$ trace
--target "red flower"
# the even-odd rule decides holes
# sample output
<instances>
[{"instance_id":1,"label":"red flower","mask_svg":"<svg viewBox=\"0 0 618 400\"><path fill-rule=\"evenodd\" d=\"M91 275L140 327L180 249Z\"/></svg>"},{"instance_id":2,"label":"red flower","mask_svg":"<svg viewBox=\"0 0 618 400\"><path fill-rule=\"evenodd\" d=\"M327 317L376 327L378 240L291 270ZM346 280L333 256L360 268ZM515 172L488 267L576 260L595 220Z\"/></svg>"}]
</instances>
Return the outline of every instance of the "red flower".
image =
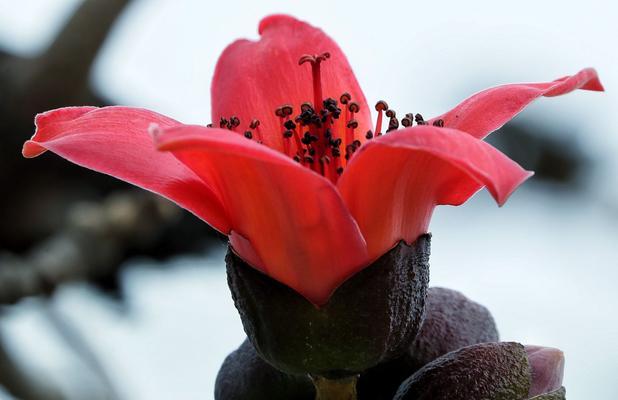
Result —
<instances>
[{"instance_id":1,"label":"red flower","mask_svg":"<svg viewBox=\"0 0 618 400\"><path fill-rule=\"evenodd\" d=\"M399 122L383 101L378 103L377 126L372 125L369 107L344 54L333 40L320 30L288 16L275 15L261 20L259 41L239 40L230 45L219 58L212 85L212 117L216 127L186 125L151 111L125 107L76 107L49 111L36 116L36 133L24 146L23 155L32 158L48 150L82 166L111 175L171 199L229 237L235 252L256 268L292 288L317 305L322 305L343 281L365 267L401 240L412 242L427 229L435 205L459 205L485 186L500 205L504 203L513 190L532 174L480 139L503 125L536 98L561 95L577 89L604 90L593 69L585 69L572 76L545 83L504 85L478 93L442 116L425 122L420 116L407 115L400 122L407 128L383 134L382 121L388 117L390 130L398 127ZM414 118L418 126L411 127Z\"/></svg>"}]
</instances>

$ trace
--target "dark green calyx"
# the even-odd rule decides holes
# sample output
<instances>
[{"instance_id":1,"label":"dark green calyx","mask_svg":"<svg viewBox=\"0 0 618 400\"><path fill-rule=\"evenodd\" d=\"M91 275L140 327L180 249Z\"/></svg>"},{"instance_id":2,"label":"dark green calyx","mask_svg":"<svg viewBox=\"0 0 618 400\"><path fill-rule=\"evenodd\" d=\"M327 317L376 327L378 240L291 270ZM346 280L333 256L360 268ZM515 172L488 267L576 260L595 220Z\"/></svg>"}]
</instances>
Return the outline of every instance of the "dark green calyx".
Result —
<instances>
[{"instance_id":1,"label":"dark green calyx","mask_svg":"<svg viewBox=\"0 0 618 400\"><path fill-rule=\"evenodd\" d=\"M226 258L228 283L246 333L260 356L281 371L298 375L307 374L335 379L355 375L383 361L401 356L419 330L423 316L429 275L430 235L422 235L412 246L401 242L375 262L347 280L336 290L326 305L318 308L293 290L258 271L247 264L230 250Z\"/></svg>"},{"instance_id":2,"label":"dark green calyx","mask_svg":"<svg viewBox=\"0 0 618 400\"><path fill-rule=\"evenodd\" d=\"M408 351L400 358L379 365L362 374L358 384L359 400L391 400L401 383L424 365L443 355L461 348L479 343L492 342L497 342L499 337L494 320L487 308L469 299L458 291L436 287L428 288L424 321L418 334L409 347Z\"/></svg>"},{"instance_id":3,"label":"dark green calyx","mask_svg":"<svg viewBox=\"0 0 618 400\"><path fill-rule=\"evenodd\" d=\"M566 400L566 391L564 387L562 387L558 389L549 393L543 394L530 398L530 400Z\"/></svg>"},{"instance_id":4,"label":"dark green calyx","mask_svg":"<svg viewBox=\"0 0 618 400\"><path fill-rule=\"evenodd\" d=\"M424 366L402 384L393 400L463 400L480 399L503 400L521 400L527 398L530 385L531 373L527 355L522 345L515 343L484 343L463 348L445 355Z\"/></svg>"},{"instance_id":5,"label":"dark green calyx","mask_svg":"<svg viewBox=\"0 0 618 400\"><path fill-rule=\"evenodd\" d=\"M315 400L315 389L309 377L290 375L279 371L261 359L249 341L245 340L240 347L226 358L217 376L215 387L215 400Z\"/></svg>"}]
</instances>

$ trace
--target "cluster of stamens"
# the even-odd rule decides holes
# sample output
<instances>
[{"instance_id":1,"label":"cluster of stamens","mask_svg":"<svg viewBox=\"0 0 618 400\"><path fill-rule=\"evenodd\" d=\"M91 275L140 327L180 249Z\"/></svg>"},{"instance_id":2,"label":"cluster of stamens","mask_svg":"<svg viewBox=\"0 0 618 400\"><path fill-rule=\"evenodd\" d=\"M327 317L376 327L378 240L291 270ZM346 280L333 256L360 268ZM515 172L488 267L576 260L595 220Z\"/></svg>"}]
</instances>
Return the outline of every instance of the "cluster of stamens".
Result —
<instances>
[{"instance_id":1,"label":"cluster of stamens","mask_svg":"<svg viewBox=\"0 0 618 400\"><path fill-rule=\"evenodd\" d=\"M363 134L358 132L359 124L354 115L360 111L360 105L353 101L350 93L343 93L338 100L322 97L320 63L330 58L329 52L318 55L305 55L300 58L299 65L310 63L312 70L314 103L306 102L300 105L299 112L295 115L293 106L288 104L278 107L274 112L274 116L279 119L280 130L283 140L283 153L305 166L335 182L355 153L363 144L362 138L366 141L382 135L382 124L384 117L389 118L386 133L399 129L400 124L405 127L428 124L420 114L408 113L399 121L394 110L390 109L385 101L380 101L374 106L378 113L375 131L369 130ZM263 141L259 120L253 119L244 132L244 136L259 143ZM228 118L221 117L218 127L238 132L237 128L242 124L238 117L232 116ZM435 120L432 125L440 127L444 125L443 120ZM209 127L216 126L209 123Z\"/></svg>"}]
</instances>

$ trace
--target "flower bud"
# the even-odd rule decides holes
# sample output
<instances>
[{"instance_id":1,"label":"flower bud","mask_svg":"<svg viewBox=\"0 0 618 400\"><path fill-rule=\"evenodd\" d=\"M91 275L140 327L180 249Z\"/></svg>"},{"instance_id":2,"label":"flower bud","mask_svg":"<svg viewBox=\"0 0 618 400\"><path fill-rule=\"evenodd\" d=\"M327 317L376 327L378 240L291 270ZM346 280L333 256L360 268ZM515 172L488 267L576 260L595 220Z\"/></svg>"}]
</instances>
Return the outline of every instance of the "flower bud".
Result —
<instances>
[{"instance_id":1,"label":"flower bud","mask_svg":"<svg viewBox=\"0 0 618 400\"><path fill-rule=\"evenodd\" d=\"M287 400L291 399L302 400L315 400L315 390L311 381L307 376L301 376L289 375L277 370L260 358L249 341L245 340L239 348L227 356L217 376L215 387L215 400Z\"/></svg>"},{"instance_id":2,"label":"flower bud","mask_svg":"<svg viewBox=\"0 0 618 400\"><path fill-rule=\"evenodd\" d=\"M424 321L418 334L409 347L406 353L399 358L379 365L362 374L358 383L359 400L391 400L401 383L424 365L445 354L463 347L486 342L498 342L499 336L493 317L487 308L469 299L458 291L437 287L428 288Z\"/></svg>"},{"instance_id":3,"label":"flower bud","mask_svg":"<svg viewBox=\"0 0 618 400\"><path fill-rule=\"evenodd\" d=\"M531 377L527 354L523 346L517 343L484 343L476 345L469 346L447 354L427 364L403 383L399 389L393 400L460 400L483 399L518 400L527 399L529 390Z\"/></svg>"}]
</instances>

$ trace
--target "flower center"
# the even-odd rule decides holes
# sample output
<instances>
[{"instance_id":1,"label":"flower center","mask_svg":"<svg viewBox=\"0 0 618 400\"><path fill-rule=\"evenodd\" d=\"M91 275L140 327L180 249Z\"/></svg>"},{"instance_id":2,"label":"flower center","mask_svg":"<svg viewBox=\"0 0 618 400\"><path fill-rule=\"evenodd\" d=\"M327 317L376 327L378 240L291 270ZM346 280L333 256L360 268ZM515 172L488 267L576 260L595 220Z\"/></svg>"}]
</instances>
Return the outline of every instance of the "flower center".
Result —
<instances>
[{"instance_id":1,"label":"flower center","mask_svg":"<svg viewBox=\"0 0 618 400\"><path fill-rule=\"evenodd\" d=\"M382 135L382 126L384 118L388 118L388 125L385 133L398 129L400 124L395 111L389 108L387 103L381 100L376 103L375 108L378 113L375 129L364 133L358 132L359 123L354 117L360 110L359 103L352 101L351 95L346 92L340 95L339 100L323 97L321 74L321 63L330 58L330 53L326 52L321 54L301 56L298 62L299 66L308 63L311 67L313 94L313 102L301 103L296 115L292 105L284 104L274 110L274 116L279 119L280 133L283 138L283 153L302 165L325 177L335 183L356 151L367 141ZM246 138L262 143L263 139L259 127L261 122L254 118L243 133ZM419 125L427 125L420 114L407 113L401 120L401 126L406 127L412 126L415 121ZM218 127L235 131L240 124L240 120L234 116L227 118L221 117ZM436 126L443 126L443 120L438 120L432 123Z\"/></svg>"}]
</instances>

